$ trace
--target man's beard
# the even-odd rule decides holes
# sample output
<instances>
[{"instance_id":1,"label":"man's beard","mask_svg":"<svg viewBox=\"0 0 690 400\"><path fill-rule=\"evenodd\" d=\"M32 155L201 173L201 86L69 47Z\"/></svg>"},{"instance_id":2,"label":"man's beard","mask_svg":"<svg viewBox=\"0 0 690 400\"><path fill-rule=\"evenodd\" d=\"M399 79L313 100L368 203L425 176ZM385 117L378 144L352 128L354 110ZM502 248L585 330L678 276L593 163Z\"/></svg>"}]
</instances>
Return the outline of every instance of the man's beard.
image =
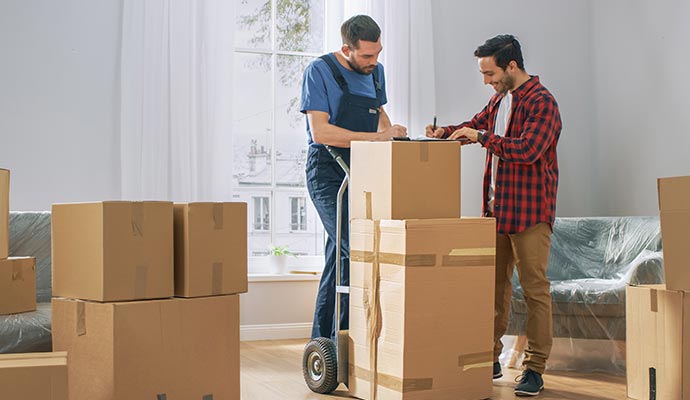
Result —
<instances>
[{"instance_id":1,"label":"man's beard","mask_svg":"<svg viewBox=\"0 0 690 400\"><path fill-rule=\"evenodd\" d=\"M509 75L508 76L507 72L503 79L501 79L500 84L500 89L499 93L504 94L513 89L515 84L515 80L513 76Z\"/></svg>"},{"instance_id":2,"label":"man's beard","mask_svg":"<svg viewBox=\"0 0 690 400\"><path fill-rule=\"evenodd\" d=\"M346 58L346 60L348 64L352 69L354 71L360 74L364 75L368 75L372 73L374 68L376 68L375 66L371 67L372 66L362 68L349 59L351 58ZM369 68L369 70L368 71L364 68Z\"/></svg>"}]
</instances>

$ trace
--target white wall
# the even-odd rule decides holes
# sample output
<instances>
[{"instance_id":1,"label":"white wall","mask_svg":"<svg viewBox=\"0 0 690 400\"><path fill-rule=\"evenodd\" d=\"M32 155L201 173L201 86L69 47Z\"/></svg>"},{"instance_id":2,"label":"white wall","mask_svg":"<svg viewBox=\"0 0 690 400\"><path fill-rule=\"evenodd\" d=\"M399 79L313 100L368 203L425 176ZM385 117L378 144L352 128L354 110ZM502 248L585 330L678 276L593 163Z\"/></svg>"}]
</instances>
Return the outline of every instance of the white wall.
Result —
<instances>
[{"instance_id":1,"label":"white wall","mask_svg":"<svg viewBox=\"0 0 690 400\"><path fill-rule=\"evenodd\" d=\"M558 147L560 180L557 210L559 216L591 215L594 211L593 196L582 195L591 192L592 165L588 160L592 145L590 110L591 99L589 46L589 10L587 2L577 1L532 0L524 1L499 0L489 3L472 0L432 0L436 83L436 100L439 125L456 124L469 119L486 105L494 90L489 86L484 86L473 51L487 39L499 34L510 33L515 35L521 42L527 73L540 76L541 81L554 95L559 105L564 127ZM479 215L481 208L481 190L485 151L477 145L463 147L462 162L462 215Z\"/></svg>"},{"instance_id":2,"label":"white wall","mask_svg":"<svg viewBox=\"0 0 690 400\"><path fill-rule=\"evenodd\" d=\"M0 4L0 166L11 170L11 210L50 210L50 203L61 202L118 199L120 195L119 106L119 61L122 0L3 0Z\"/></svg>"},{"instance_id":3,"label":"white wall","mask_svg":"<svg viewBox=\"0 0 690 400\"><path fill-rule=\"evenodd\" d=\"M688 71L690 63L690 3L686 0L609 0L592 2L591 26L592 30L592 88L596 106L593 115L593 149L591 160L596 167L594 191L597 211L603 215L658 215L656 177L690 175L690 82Z\"/></svg>"}]
</instances>

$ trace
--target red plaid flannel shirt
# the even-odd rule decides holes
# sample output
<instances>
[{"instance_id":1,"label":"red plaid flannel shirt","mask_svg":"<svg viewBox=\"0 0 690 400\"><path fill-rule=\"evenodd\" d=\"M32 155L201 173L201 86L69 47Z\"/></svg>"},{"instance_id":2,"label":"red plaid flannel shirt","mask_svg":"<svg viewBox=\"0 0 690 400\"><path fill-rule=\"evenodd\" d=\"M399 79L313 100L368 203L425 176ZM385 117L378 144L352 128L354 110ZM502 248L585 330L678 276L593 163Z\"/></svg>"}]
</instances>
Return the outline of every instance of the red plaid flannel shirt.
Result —
<instances>
[{"instance_id":1,"label":"red plaid flannel shirt","mask_svg":"<svg viewBox=\"0 0 690 400\"><path fill-rule=\"evenodd\" d=\"M532 76L531 79L512 92L513 97L510 121L504 138L494 134L495 120L503 94L495 94L484 109L468 121L456 126L444 127L446 136L463 126L487 130L480 142L487 152L483 184L483 215L492 215L496 216L497 232L507 234L517 233L542 222L554 225L558 180L558 167L556 147L561 132L562 124L557 103L549 91L540 83L538 76ZM494 210L489 214L488 205L489 188L491 183L493 155L499 156L496 180Z\"/></svg>"}]
</instances>

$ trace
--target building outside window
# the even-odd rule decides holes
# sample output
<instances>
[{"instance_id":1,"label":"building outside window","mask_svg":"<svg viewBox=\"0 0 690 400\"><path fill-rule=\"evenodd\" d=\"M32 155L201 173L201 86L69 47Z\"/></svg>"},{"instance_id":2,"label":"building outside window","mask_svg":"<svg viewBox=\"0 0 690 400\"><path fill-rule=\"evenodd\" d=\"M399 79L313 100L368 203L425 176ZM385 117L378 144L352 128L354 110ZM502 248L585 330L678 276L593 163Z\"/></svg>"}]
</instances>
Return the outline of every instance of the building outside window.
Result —
<instances>
[{"instance_id":1,"label":"building outside window","mask_svg":"<svg viewBox=\"0 0 690 400\"><path fill-rule=\"evenodd\" d=\"M291 209L291 231L307 231L306 214L306 197L290 197Z\"/></svg>"}]
</instances>

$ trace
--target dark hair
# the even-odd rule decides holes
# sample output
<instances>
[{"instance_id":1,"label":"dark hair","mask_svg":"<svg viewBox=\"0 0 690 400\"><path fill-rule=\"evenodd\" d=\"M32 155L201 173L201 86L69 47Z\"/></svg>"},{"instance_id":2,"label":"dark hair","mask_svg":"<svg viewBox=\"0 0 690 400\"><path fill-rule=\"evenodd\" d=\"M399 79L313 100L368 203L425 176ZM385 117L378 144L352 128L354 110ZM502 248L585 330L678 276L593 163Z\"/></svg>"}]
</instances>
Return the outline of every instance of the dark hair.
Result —
<instances>
[{"instance_id":1,"label":"dark hair","mask_svg":"<svg viewBox=\"0 0 690 400\"><path fill-rule=\"evenodd\" d=\"M513 35L506 34L504 35L499 35L488 40L476 49L473 56L480 58L493 56L495 60L496 65L505 70L510 62L511 61L515 61L520 69L524 71L524 63L520 45L518 41Z\"/></svg>"},{"instance_id":2,"label":"dark hair","mask_svg":"<svg viewBox=\"0 0 690 400\"><path fill-rule=\"evenodd\" d=\"M380 29L376 22L370 17L366 15L356 15L344 22L341 27L341 34L343 43L354 48L359 48L359 40L374 42L378 41L381 33Z\"/></svg>"}]
</instances>

